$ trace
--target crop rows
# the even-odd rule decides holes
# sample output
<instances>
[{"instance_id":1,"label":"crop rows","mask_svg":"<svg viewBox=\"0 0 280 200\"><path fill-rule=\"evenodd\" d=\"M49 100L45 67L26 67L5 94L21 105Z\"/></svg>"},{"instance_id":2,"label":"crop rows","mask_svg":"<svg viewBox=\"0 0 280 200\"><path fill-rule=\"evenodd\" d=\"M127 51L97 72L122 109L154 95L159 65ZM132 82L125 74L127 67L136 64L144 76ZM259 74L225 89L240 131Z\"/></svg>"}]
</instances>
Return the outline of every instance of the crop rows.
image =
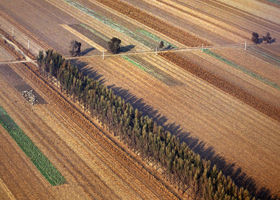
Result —
<instances>
[{"instance_id":1,"label":"crop rows","mask_svg":"<svg viewBox=\"0 0 280 200\"><path fill-rule=\"evenodd\" d=\"M32 162L41 173L47 180L51 185L55 186L59 185L64 184L66 180L65 179L61 174L52 164L48 159L39 149L32 141L13 120L1 106L0 107L0 123L7 131L16 142L23 151L30 159Z\"/></svg>"}]
</instances>

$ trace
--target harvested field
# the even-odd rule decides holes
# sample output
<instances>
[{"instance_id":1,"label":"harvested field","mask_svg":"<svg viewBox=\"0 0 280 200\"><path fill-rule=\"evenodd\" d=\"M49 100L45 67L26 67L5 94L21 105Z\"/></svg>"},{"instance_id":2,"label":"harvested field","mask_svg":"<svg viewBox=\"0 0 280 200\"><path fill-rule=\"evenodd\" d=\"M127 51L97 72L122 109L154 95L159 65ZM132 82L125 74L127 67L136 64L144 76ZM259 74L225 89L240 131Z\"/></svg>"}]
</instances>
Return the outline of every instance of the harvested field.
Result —
<instances>
[{"instance_id":1,"label":"harvested field","mask_svg":"<svg viewBox=\"0 0 280 200\"><path fill-rule=\"evenodd\" d=\"M51 0L41 2L14 0L22 7L26 7L26 10L20 10L9 1L4 0L0 5L7 18L18 22L13 24L39 43L43 43L68 56L70 40L82 40L84 49L90 51L85 55L101 55L100 51L106 49L106 41L115 36L122 40L123 52L150 51L156 49L160 41L171 48L181 48L187 46L241 44L246 41L250 45L251 32L256 31L263 35L268 31L278 41L273 45L249 46L246 51L238 48L211 49L211 54L207 50L177 53L129 55L105 57L80 58L85 65L84 70L103 81L117 93L145 113L157 119L157 121L185 141L197 152L206 158L210 158L230 175L235 176L237 182L241 185L249 178L253 178L252 191L256 188L267 187L274 193L278 192L280 183L279 136L280 127L278 79L279 69L279 47L277 43L280 38L280 23L274 19L280 14L274 7L261 1L254 1L249 9L249 1L229 1L217 0L206 1L160 0L156 1L124 0L119 1L67 0L63 1ZM150 186L148 175L135 173L132 165L127 166L125 161L112 157L97 134L90 135L82 126L90 127L87 123L80 121L78 117L73 118L71 109L64 110L60 104L64 105L64 101L57 103L42 87L32 83L23 68L12 66L13 70L22 75L24 79L48 104L36 105L31 113L45 128L50 128L49 136L33 136L32 131L26 131L43 150L58 167L69 182L69 186L63 186L64 195L78 184L77 190L73 190L73 195L80 192L83 197L107 198L111 194L115 199L122 198L161 198L160 194L161 186ZM83 181L82 171L93 175L87 181ZM56 140L57 148L52 151L47 146ZM20 93L13 93L9 98L14 99ZM60 188L52 194L59 197ZM44 138L48 142L44 144L39 140ZM174 197L167 192L165 198ZM70 156L68 161L62 156ZM15 87L10 86L12 91L16 91ZM23 102L24 108L30 106ZM43 20L38 17L42 13ZM97 192L99 188L103 196ZM264 5L264 11L259 10ZM132 183L135 176L137 181ZM81 166L75 167L78 162ZM57 150L59 155L55 156ZM4 82L9 81L3 78Z\"/></svg>"}]
</instances>

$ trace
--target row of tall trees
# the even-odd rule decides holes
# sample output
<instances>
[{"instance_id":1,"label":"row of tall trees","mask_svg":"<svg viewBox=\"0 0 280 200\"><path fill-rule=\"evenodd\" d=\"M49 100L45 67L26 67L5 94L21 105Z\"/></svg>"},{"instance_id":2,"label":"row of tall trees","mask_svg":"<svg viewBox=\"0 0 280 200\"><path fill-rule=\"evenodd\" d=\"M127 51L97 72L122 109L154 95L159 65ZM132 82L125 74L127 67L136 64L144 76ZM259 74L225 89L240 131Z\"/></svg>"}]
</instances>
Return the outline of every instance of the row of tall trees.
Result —
<instances>
[{"instance_id":1,"label":"row of tall trees","mask_svg":"<svg viewBox=\"0 0 280 200\"><path fill-rule=\"evenodd\" d=\"M229 200L233 199L240 200L247 200L256 199L246 189L238 187L228 175L227 177L214 165L212 167L210 161L201 159L199 155L193 152L184 142L180 142L178 138L173 135L155 122L147 116L142 115L138 110L133 108L131 104L125 102L123 98L114 94L113 91L98 81L83 75L81 71L52 50L49 50L44 53L40 52L37 59L40 72L45 76L51 76L56 78L60 83L61 89L65 91L83 104L85 108L89 110L92 115L96 116L117 136L132 149L140 154L143 158L160 165L165 172L166 178L178 186L181 190L191 192L194 198L199 199L218 200L216 199Z\"/></svg>"}]
</instances>

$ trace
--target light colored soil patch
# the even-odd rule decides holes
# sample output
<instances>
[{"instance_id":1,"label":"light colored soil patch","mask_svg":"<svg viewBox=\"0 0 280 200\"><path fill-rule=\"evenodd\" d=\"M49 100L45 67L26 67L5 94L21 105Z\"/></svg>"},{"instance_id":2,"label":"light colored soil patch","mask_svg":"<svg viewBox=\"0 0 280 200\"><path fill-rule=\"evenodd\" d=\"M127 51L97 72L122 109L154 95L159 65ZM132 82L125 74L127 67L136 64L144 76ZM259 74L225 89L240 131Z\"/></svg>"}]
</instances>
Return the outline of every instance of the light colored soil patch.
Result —
<instances>
[{"instance_id":1,"label":"light colored soil patch","mask_svg":"<svg viewBox=\"0 0 280 200\"><path fill-rule=\"evenodd\" d=\"M14 196L8 188L1 178L0 179L0 200L16 200Z\"/></svg>"},{"instance_id":2,"label":"light colored soil patch","mask_svg":"<svg viewBox=\"0 0 280 200\"><path fill-rule=\"evenodd\" d=\"M7 61L14 60L14 57L10 54L2 47L0 47L0 62L3 61Z\"/></svg>"}]
</instances>

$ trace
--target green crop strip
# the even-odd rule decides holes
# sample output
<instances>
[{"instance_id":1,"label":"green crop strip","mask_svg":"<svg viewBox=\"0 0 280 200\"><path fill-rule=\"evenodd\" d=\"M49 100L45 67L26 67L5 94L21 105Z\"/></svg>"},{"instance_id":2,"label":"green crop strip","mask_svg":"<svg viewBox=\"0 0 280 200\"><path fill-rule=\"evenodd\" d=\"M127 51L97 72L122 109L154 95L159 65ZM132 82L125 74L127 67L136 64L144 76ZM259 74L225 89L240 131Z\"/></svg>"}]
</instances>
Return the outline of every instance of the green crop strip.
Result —
<instances>
[{"instance_id":1,"label":"green crop strip","mask_svg":"<svg viewBox=\"0 0 280 200\"><path fill-rule=\"evenodd\" d=\"M267 0L269 1L276 4L280 5L280 1L278 0Z\"/></svg>"},{"instance_id":2,"label":"green crop strip","mask_svg":"<svg viewBox=\"0 0 280 200\"><path fill-rule=\"evenodd\" d=\"M65 183L65 179L61 174L52 164L48 159L39 149L25 133L18 126L2 107L0 105L0 123L7 131L10 135L16 142L23 151L30 159L36 167L47 180L50 184L54 186L59 185Z\"/></svg>"},{"instance_id":3,"label":"green crop strip","mask_svg":"<svg viewBox=\"0 0 280 200\"><path fill-rule=\"evenodd\" d=\"M140 69L148 73L159 80L165 82L164 78L165 80L165 78L160 75L153 70L143 66L133 59L128 56L123 56L121 57L134 65Z\"/></svg>"},{"instance_id":4,"label":"green crop strip","mask_svg":"<svg viewBox=\"0 0 280 200\"><path fill-rule=\"evenodd\" d=\"M140 69L146 72L151 73L151 70L148 69L144 67L140 64L136 62L132 59L127 56L122 56L122 58L126 60L136 66Z\"/></svg>"},{"instance_id":5,"label":"green crop strip","mask_svg":"<svg viewBox=\"0 0 280 200\"><path fill-rule=\"evenodd\" d=\"M159 43L159 42L163 41L165 46L170 46L174 48L178 48L176 46L172 44L165 40L164 40L157 36L143 29L137 29L137 31L153 40Z\"/></svg>"},{"instance_id":6,"label":"green crop strip","mask_svg":"<svg viewBox=\"0 0 280 200\"><path fill-rule=\"evenodd\" d=\"M236 64L217 54L208 49L203 49L203 52L225 63L243 72L248 75L249 75L254 78L260 81L277 89L280 90L280 86L275 83L253 72L241 66Z\"/></svg>"}]
</instances>

